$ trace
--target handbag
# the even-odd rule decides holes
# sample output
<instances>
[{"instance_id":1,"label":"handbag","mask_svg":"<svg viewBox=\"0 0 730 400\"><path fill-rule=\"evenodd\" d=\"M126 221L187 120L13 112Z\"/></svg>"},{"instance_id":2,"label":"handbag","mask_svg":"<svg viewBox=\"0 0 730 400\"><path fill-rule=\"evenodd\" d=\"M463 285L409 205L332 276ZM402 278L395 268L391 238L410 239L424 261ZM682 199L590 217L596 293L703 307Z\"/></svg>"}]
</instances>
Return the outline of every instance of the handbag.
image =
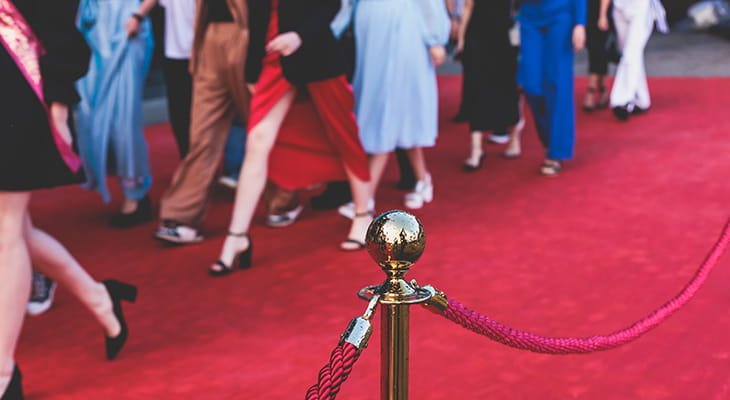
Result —
<instances>
[{"instance_id":1,"label":"handbag","mask_svg":"<svg viewBox=\"0 0 730 400\"><path fill-rule=\"evenodd\" d=\"M605 50L608 61L615 64L619 63L622 56L622 52L619 46L618 39L616 32L612 28L608 33L604 48Z\"/></svg>"}]
</instances>

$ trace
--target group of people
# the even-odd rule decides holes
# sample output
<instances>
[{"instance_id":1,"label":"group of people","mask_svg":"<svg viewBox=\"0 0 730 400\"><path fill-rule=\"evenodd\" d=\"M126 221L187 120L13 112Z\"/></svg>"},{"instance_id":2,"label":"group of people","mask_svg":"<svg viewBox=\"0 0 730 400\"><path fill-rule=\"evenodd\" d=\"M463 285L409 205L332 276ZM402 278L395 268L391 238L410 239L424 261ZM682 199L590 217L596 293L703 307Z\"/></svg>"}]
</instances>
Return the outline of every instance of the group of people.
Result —
<instances>
[{"instance_id":1,"label":"group of people","mask_svg":"<svg viewBox=\"0 0 730 400\"><path fill-rule=\"evenodd\" d=\"M532 112L546 156L539 171L551 177L560 173L562 161L572 157L575 138L573 87L573 53L584 46L587 32L609 30L609 0L591 1L592 16L587 18L587 0L465 0L462 8L450 0L158 0L165 10L164 72L167 83L169 113L181 160L160 203L160 223L154 235L164 242L183 244L203 241L202 227L218 165L227 145L245 149L229 230L218 258L207 271L217 277L251 266L253 243L248 233L257 204L268 187L280 199L311 183L346 179L351 201L338 210L353 221L339 248L348 252L364 248L367 227L373 218L377 190L392 151L401 152L401 166L412 174L403 205L415 210L434 200L434 184L422 149L435 145L438 133L436 68L444 62L450 34L456 37L456 49L465 65L461 115L469 124L471 151L463 166L468 172L480 168L484 160L483 135L491 131L508 133L507 157L520 156L520 132L523 126L521 91ZM127 331L121 301L135 301L137 287L116 280L96 281L58 241L34 226L27 207L33 190L80 183L110 199L106 178L109 171L118 177L125 201L109 223L122 228L152 219L151 172L142 125L142 92L154 45L149 15L157 0L24 0L0 0L0 67L4 88L0 96L0 399L22 399L21 375L13 357L28 298L32 268L74 293L95 316L104 329L107 359L114 359L126 341ZM643 64L643 49L656 21L664 21L660 0L613 0L613 19L622 56L609 104L620 119L648 110L650 103ZM605 68L593 66L584 108L590 110L606 106ZM346 77L348 59L342 48L342 36L354 36L354 74L350 84ZM302 209L296 202L278 215L268 216L273 227L291 222ZM246 143L230 144L229 134L236 116L245 126ZM78 131L72 131L70 107L77 103Z\"/></svg>"}]
</instances>

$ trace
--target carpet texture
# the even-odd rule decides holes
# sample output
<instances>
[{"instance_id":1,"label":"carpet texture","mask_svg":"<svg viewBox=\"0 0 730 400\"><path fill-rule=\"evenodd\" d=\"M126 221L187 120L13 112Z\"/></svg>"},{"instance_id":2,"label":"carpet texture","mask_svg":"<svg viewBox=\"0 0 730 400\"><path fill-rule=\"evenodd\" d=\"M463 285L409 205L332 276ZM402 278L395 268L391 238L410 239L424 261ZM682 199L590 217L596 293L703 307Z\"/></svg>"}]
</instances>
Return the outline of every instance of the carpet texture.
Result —
<instances>
[{"instance_id":1,"label":"carpet texture","mask_svg":"<svg viewBox=\"0 0 730 400\"><path fill-rule=\"evenodd\" d=\"M525 130L523 156L516 160L501 159L502 146L488 144L484 169L468 175L459 170L470 143L466 125L450 123L459 103L460 77L441 78L441 133L437 146L426 153L435 183L435 201L416 213L424 224L428 238L427 251L406 278L433 285L467 306L511 326L545 336L591 336L623 328L657 308L684 286L709 250L730 213L730 120L726 117L730 79L663 78L649 80L654 104L650 113L620 124L608 111L577 114L578 137L575 159L566 163L559 178L544 178L537 173L543 154L530 119ZM302 399L351 318L364 312L366 304L354 295L360 287L381 282L385 277L364 252L346 253L336 250L348 230L348 222L334 212L305 211L297 224L281 230L265 228L259 211L251 231L255 246L252 269L220 279L209 278L205 270L218 254L230 214L233 193L216 187L205 227L207 242L186 247L164 247L151 238L155 222L124 231L107 228L106 221L121 199L117 188L113 205L104 205L98 195L71 187L35 193L32 208L36 223L59 238L98 279L114 277L140 286L138 304L124 307L132 336L116 362L104 361L102 329L68 292L59 289L55 306L42 316L27 319L17 355L28 399ZM489 341L417 306L411 311L410 394L412 399L632 399L721 400L730 398L730 256L725 256L695 299L663 324L635 342L615 350L587 355L553 356L520 351ZM379 399L379 325L376 321L374 336L337 398L354 400ZM147 130L155 181L151 195L157 204L178 160L169 126L153 126ZM401 208L403 193L396 189L397 169L393 159L378 196L378 211ZM576 96L581 99L586 81L577 80Z\"/></svg>"}]
</instances>

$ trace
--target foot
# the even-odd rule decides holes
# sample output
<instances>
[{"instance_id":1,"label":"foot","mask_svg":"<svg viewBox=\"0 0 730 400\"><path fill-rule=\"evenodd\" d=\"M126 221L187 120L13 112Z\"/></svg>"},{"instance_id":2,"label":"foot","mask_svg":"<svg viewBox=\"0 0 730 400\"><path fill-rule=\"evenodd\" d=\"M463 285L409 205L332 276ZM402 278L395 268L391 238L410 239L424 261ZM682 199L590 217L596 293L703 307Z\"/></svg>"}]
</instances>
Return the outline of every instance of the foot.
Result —
<instances>
[{"instance_id":1,"label":"foot","mask_svg":"<svg viewBox=\"0 0 730 400\"><path fill-rule=\"evenodd\" d=\"M493 143L500 144L506 144L509 140L509 135L506 133L500 133L494 132L489 135L488 136L488 141Z\"/></svg>"},{"instance_id":2,"label":"foot","mask_svg":"<svg viewBox=\"0 0 730 400\"><path fill-rule=\"evenodd\" d=\"M595 110L596 108L596 101L595 96L596 88L594 87L588 87L584 98L583 106L583 110L587 112L591 112Z\"/></svg>"},{"instance_id":3,"label":"foot","mask_svg":"<svg viewBox=\"0 0 730 400\"><path fill-rule=\"evenodd\" d=\"M543 163L540 170L541 174L545 176L552 177L556 176L559 174L562 167L560 161L551 159L546 159Z\"/></svg>"},{"instance_id":4,"label":"foot","mask_svg":"<svg viewBox=\"0 0 730 400\"><path fill-rule=\"evenodd\" d=\"M612 108L612 111L614 115L618 120L622 121L626 121L629 119L630 113L628 107L629 106L616 106Z\"/></svg>"},{"instance_id":5,"label":"foot","mask_svg":"<svg viewBox=\"0 0 730 400\"><path fill-rule=\"evenodd\" d=\"M237 177L223 175L218 179L217 183L221 186L225 187L229 189L236 190L238 185L238 181Z\"/></svg>"},{"instance_id":6,"label":"foot","mask_svg":"<svg viewBox=\"0 0 730 400\"><path fill-rule=\"evenodd\" d=\"M410 209L420 209L423 205L432 201L433 199L433 183L430 174L427 173L424 180L418 181L414 191L406 195L404 199L404 205Z\"/></svg>"},{"instance_id":7,"label":"foot","mask_svg":"<svg viewBox=\"0 0 730 400\"><path fill-rule=\"evenodd\" d=\"M185 244L198 243L203 240L202 234L195 228L169 220L162 221L154 235L157 239L170 244Z\"/></svg>"},{"instance_id":8,"label":"foot","mask_svg":"<svg viewBox=\"0 0 730 400\"><path fill-rule=\"evenodd\" d=\"M33 271L32 291L31 296L26 308L27 315L35 316L39 315L47 311L52 305L57 284L49 278L37 272Z\"/></svg>"},{"instance_id":9,"label":"foot","mask_svg":"<svg viewBox=\"0 0 730 400\"><path fill-rule=\"evenodd\" d=\"M510 133L510 139L504 152L503 153L503 157L512 159L517 158L521 156L521 134L525 125L525 121L522 117L512 129Z\"/></svg>"},{"instance_id":10,"label":"foot","mask_svg":"<svg viewBox=\"0 0 730 400\"><path fill-rule=\"evenodd\" d=\"M113 306L113 302L109 292L104 284L100 283L97 283L94 288L93 302L91 306L92 311L102 326L107 337L114 338L118 336L121 332L121 325L114 313Z\"/></svg>"},{"instance_id":11,"label":"foot","mask_svg":"<svg viewBox=\"0 0 730 400\"><path fill-rule=\"evenodd\" d=\"M152 207L150 198L146 195L144 198L138 201L127 199L124 200L120 212L112 216L109 221L110 226L118 228L127 228L135 226L150 220L152 219Z\"/></svg>"},{"instance_id":12,"label":"foot","mask_svg":"<svg viewBox=\"0 0 730 400\"><path fill-rule=\"evenodd\" d=\"M485 158L485 154L483 150L479 149L479 151L472 150L470 157L465 160L462 166L462 170L466 172L472 172L477 170L481 168L483 164Z\"/></svg>"},{"instance_id":13,"label":"foot","mask_svg":"<svg viewBox=\"0 0 730 400\"><path fill-rule=\"evenodd\" d=\"M271 214L267 215L266 225L273 228L280 228L289 226L295 223L297 219L303 210L304 206L300 205L295 208L291 210L282 212L277 214Z\"/></svg>"},{"instance_id":14,"label":"foot","mask_svg":"<svg viewBox=\"0 0 730 400\"><path fill-rule=\"evenodd\" d=\"M239 235L239 234L234 235L230 234L226 236L221 254L217 262L213 264L210 268L211 273L216 274L224 274L232 269L235 258L240 254L244 252L249 248L251 243L248 235L246 234Z\"/></svg>"},{"instance_id":15,"label":"foot","mask_svg":"<svg viewBox=\"0 0 730 400\"><path fill-rule=\"evenodd\" d=\"M596 105L596 109L604 109L608 107L610 100L610 93L605 86L601 86L600 88L599 86L599 92L600 96L597 104Z\"/></svg>"},{"instance_id":16,"label":"foot","mask_svg":"<svg viewBox=\"0 0 730 400\"><path fill-rule=\"evenodd\" d=\"M353 202L349 202L344 204L338 208L338 213L343 216L349 219L354 219L356 214L355 210L355 206ZM375 203L373 198L368 199L368 209L373 210L375 209Z\"/></svg>"},{"instance_id":17,"label":"foot","mask_svg":"<svg viewBox=\"0 0 730 400\"><path fill-rule=\"evenodd\" d=\"M373 219L374 211L368 211L366 212L355 214L346 240L340 244L340 249L344 251L354 251L363 249L365 246L365 240L369 226Z\"/></svg>"}]
</instances>

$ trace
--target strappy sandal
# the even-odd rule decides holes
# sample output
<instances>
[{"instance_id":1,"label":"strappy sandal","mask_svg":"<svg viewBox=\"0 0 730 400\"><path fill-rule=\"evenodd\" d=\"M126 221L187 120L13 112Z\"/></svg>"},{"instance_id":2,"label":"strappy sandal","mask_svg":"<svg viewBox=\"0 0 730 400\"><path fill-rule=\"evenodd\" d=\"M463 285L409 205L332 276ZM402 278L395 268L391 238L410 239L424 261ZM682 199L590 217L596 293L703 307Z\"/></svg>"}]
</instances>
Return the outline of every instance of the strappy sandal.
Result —
<instances>
[{"instance_id":1,"label":"strappy sandal","mask_svg":"<svg viewBox=\"0 0 730 400\"><path fill-rule=\"evenodd\" d=\"M218 277L227 275L233 272L235 266L237 265L239 269L246 269L251 267L252 263L252 250L253 246L252 241L248 233L239 233L229 232L227 236L240 237L244 237L248 239L249 244L247 249L236 254L233 265L227 265L219 259L212 265L220 268L218 269L209 268L208 272L211 276Z\"/></svg>"},{"instance_id":2,"label":"strappy sandal","mask_svg":"<svg viewBox=\"0 0 730 400\"><path fill-rule=\"evenodd\" d=\"M341 242L340 246L340 250L345 251L358 251L363 249L366 247L366 243L360 240L348 237L348 238ZM374 210L370 210L362 213L356 213L353 219L365 217L370 217L371 219L374 215ZM352 244L357 245L354 247L345 247L346 244Z\"/></svg>"},{"instance_id":3,"label":"strappy sandal","mask_svg":"<svg viewBox=\"0 0 730 400\"><path fill-rule=\"evenodd\" d=\"M541 174L545 176L552 177L556 176L560 173L562 166L559 160L545 160L542 165L540 170Z\"/></svg>"},{"instance_id":4,"label":"strappy sandal","mask_svg":"<svg viewBox=\"0 0 730 400\"><path fill-rule=\"evenodd\" d=\"M595 95L597 91L595 87L588 87L586 90L586 94L584 100L582 108L584 112L593 112L596 108L596 100ZM590 102L588 101L590 98Z\"/></svg>"}]
</instances>

